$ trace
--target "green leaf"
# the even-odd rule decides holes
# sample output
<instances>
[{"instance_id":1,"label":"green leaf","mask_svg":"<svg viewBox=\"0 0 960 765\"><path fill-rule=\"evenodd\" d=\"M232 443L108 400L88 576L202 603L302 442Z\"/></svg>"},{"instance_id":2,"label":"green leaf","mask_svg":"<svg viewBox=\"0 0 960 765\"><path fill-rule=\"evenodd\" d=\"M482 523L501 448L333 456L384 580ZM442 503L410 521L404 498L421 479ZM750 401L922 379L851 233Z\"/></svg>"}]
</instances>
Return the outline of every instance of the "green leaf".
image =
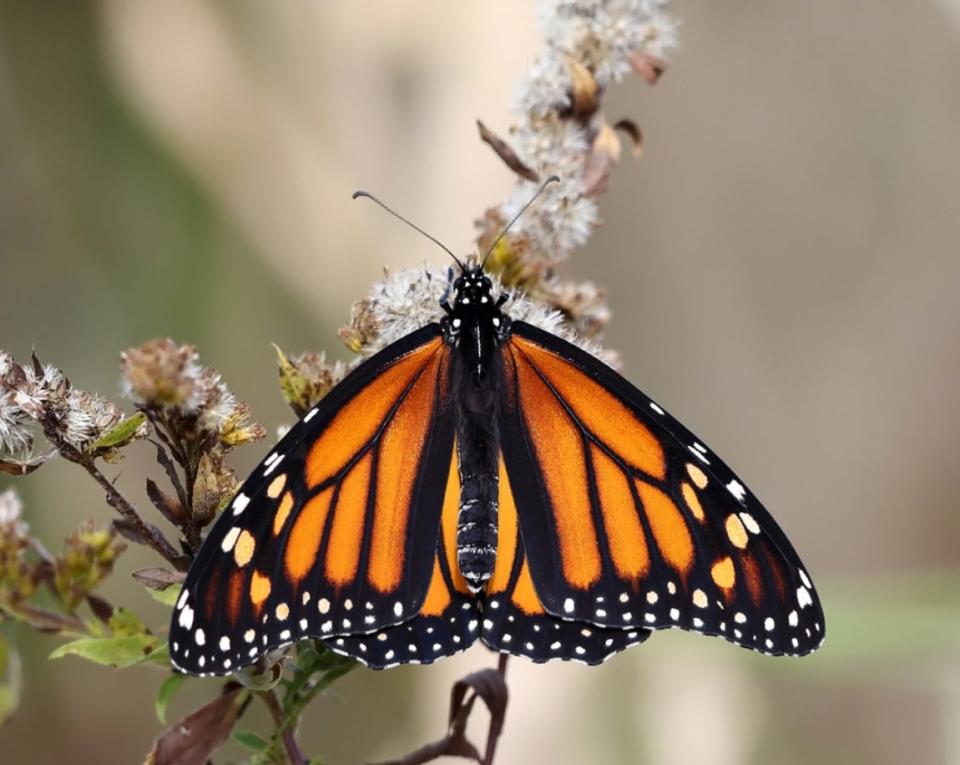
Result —
<instances>
[{"instance_id":1,"label":"green leaf","mask_svg":"<svg viewBox=\"0 0 960 765\"><path fill-rule=\"evenodd\" d=\"M243 730L235 730L232 735L233 739L238 743L248 749L255 752L264 752L269 746L269 742L264 739L254 732Z\"/></svg>"},{"instance_id":2,"label":"green leaf","mask_svg":"<svg viewBox=\"0 0 960 765\"><path fill-rule=\"evenodd\" d=\"M166 724L166 713L170 702L175 693L186 679L187 675L177 674L171 674L159 687L154 703L156 715L161 724Z\"/></svg>"},{"instance_id":3,"label":"green leaf","mask_svg":"<svg viewBox=\"0 0 960 765\"><path fill-rule=\"evenodd\" d=\"M142 411L122 421L111 430L104 434L92 444L91 449L94 450L107 449L123 445L131 439L145 422L146 416Z\"/></svg>"},{"instance_id":4,"label":"green leaf","mask_svg":"<svg viewBox=\"0 0 960 765\"><path fill-rule=\"evenodd\" d=\"M180 594L182 585L172 585L163 590L159 590L147 588L147 591L153 599L163 604L172 608L176 602Z\"/></svg>"},{"instance_id":5,"label":"green leaf","mask_svg":"<svg viewBox=\"0 0 960 765\"><path fill-rule=\"evenodd\" d=\"M124 607L120 607L115 610L109 620L109 625L111 632L114 637L120 637L147 634L148 630L142 621L132 612Z\"/></svg>"},{"instance_id":6,"label":"green leaf","mask_svg":"<svg viewBox=\"0 0 960 765\"><path fill-rule=\"evenodd\" d=\"M103 638L87 638L74 641L60 646L51 653L49 658L55 659L70 655L76 655L98 664L119 668L123 668L137 664L149 658L153 659L158 652L158 637L151 635L141 634L137 635Z\"/></svg>"},{"instance_id":7,"label":"green leaf","mask_svg":"<svg viewBox=\"0 0 960 765\"><path fill-rule=\"evenodd\" d=\"M4 635L0 634L0 726L16 711L19 705L21 686L21 671L19 657Z\"/></svg>"},{"instance_id":8,"label":"green leaf","mask_svg":"<svg viewBox=\"0 0 960 765\"><path fill-rule=\"evenodd\" d=\"M152 663L167 667L170 665L170 657L168 643L164 641L150 652L146 659L148 661Z\"/></svg>"}]
</instances>

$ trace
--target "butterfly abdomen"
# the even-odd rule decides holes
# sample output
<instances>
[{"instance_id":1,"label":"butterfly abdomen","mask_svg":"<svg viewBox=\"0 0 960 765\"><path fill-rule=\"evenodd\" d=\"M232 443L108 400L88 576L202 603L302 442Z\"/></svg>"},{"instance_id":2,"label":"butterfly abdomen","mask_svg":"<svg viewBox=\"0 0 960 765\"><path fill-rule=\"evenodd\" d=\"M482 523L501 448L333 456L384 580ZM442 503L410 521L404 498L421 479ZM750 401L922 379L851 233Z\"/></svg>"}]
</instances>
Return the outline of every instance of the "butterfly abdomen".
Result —
<instances>
[{"instance_id":1,"label":"butterfly abdomen","mask_svg":"<svg viewBox=\"0 0 960 765\"><path fill-rule=\"evenodd\" d=\"M461 491L457 530L457 554L460 571L472 591L479 591L492 575L496 556L498 501L498 478L495 461L492 471L487 464L486 455L480 454L466 442L461 439L458 443L461 479Z\"/></svg>"},{"instance_id":2,"label":"butterfly abdomen","mask_svg":"<svg viewBox=\"0 0 960 765\"><path fill-rule=\"evenodd\" d=\"M457 531L457 555L460 571L472 591L478 592L492 575L496 558L499 484L498 466L499 444L497 425L496 389L499 369L495 362L481 381L469 373L459 377L457 440L461 487Z\"/></svg>"}]
</instances>

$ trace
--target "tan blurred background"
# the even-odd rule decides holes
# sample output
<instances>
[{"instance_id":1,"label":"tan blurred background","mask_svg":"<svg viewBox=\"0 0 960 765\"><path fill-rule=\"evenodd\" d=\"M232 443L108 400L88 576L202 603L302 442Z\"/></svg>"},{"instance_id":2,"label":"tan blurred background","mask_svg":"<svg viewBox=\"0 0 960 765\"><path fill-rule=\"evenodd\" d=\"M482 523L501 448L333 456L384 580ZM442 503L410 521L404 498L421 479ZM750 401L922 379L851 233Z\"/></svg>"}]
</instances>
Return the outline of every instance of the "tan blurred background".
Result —
<instances>
[{"instance_id":1,"label":"tan blurred background","mask_svg":"<svg viewBox=\"0 0 960 765\"><path fill-rule=\"evenodd\" d=\"M606 223L567 270L607 286L614 317L606 342L623 353L627 375L717 448L773 510L813 572L825 603L828 638L823 651L803 660L775 660L687 634L666 633L598 668L511 662L511 702L499 763L960 763L960 491L957 487L960 348L960 2L837 0L718 2L677 1L681 46L656 89L634 78L610 92L607 114L637 118L646 135L646 157L620 166L600 207ZM350 202L351 190L369 187L460 252L470 250L473 219L508 192L513 178L475 135L475 117L504 130L511 94L539 44L532 1L220 2L124 0L49 3L0 3L0 344L22 359L34 348L82 387L117 396L117 351L159 334L194 343L269 428L290 420L276 389L271 343L347 356L333 333L382 268L444 262L440 252L369 205ZM14 630L25 664L24 706L0 732L3 763L139 762L158 729L151 702L163 674L142 667L114 673L72 659L46 662L55 640ZM442 733L450 682L494 658L480 647L436 666L353 672L313 706L303 722L307 750L337 764L398 755ZM33 529L52 546L84 517L110 517L92 481L61 462L17 482ZM159 623L162 614L124 573L154 559L128 553L106 591ZM120 485L136 497L149 462L147 451L122 467ZM214 694L217 684L197 682L174 700L172 718ZM236 454L240 471L253 466L262 449L248 446ZM241 727L257 728L259 709ZM234 747L217 761L241 758Z\"/></svg>"}]
</instances>

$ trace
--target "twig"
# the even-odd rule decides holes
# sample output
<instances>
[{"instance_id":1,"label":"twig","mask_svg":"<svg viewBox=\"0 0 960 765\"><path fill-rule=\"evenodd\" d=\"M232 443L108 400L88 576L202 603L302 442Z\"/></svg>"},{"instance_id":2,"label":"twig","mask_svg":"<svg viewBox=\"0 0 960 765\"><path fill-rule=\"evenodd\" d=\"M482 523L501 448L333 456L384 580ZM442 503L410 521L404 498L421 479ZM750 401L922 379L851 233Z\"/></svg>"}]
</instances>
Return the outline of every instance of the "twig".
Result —
<instances>
[{"instance_id":1,"label":"twig","mask_svg":"<svg viewBox=\"0 0 960 765\"><path fill-rule=\"evenodd\" d=\"M488 733L486 750L483 765L492 765L494 756L499 738L502 732L505 714L506 698L504 699L504 714L497 716L492 714ZM497 671L501 678L506 692L506 671L510 654L503 653L499 655Z\"/></svg>"},{"instance_id":2,"label":"twig","mask_svg":"<svg viewBox=\"0 0 960 765\"><path fill-rule=\"evenodd\" d=\"M378 765L420 765L447 756L457 756L473 760L480 765L492 765L498 740L502 732L508 698L508 692L505 677L509 654L500 654L497 669L486 669L469 675L457 681L451 690L451 707L447 735L400 758ZM482 699L489 709L491 717L488 731L486 748L482 758L476 747L466 738L466 726L477 698Z\"/></svg>"},{"instance_id":3,"label":"twig","mask_svg":"<svg viewBox=\"0 0 960 765\"><path fill-rule=\"evenodd\" d=\"M139 533L147 544L178 570L186 571L190 563L190 559L176 551L157 526L144 521L133 506L100 471L91 459L81 454L79 460L70 459L61 448L61 453L64 457L81 465L106 492L108 503L118 511Z\"/></svg>"},{"instance_id":4,"label":"twig","mask_svg":"<svg viewBox=\"0 0 960 765\"><path fill-rule=\"evenodd\" d=\"M257 694L262 698L270 713L283 746L286 755L290 765L308 765L308 761L296 739L293 725L289 725L285 720L282 708L273 689Z\"/></svg>"},{"instance_id":5,"label":"twig","mask_svg":"<svg viewBox=\"0 0 960 765\"><path fill-rule=\"evenodd\" d=\"M178 570L184 571L189 567L190 559L177 552L158 527L145 522L134 507L98 469L93 458L66 442L50 423L42 423L47 437L56 448L63 458L84 468L106 493L108 504L115 509L143 540L145 544L154 550Z\"/></svg>"}]
</instances>

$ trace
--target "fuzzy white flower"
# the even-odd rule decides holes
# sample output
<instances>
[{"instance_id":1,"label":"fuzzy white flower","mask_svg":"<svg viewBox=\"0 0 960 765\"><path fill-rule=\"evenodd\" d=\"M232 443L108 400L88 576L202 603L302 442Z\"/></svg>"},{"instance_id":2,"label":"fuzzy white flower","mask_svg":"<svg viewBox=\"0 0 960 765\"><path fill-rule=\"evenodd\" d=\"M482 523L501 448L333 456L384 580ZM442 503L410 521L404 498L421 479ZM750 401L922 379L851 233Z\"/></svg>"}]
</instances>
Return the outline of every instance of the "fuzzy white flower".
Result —
<instances>
[{"instance_id":1,"label":"fuzzy white flower","mask_svg":"<svg viewBox=\"0 0 960 765\"><path fill-rule=\"evenodd\" d=\"M523 233L553 260L562 260L587 239L599 221L596 203L585 194L582 181L590 146L586 126L565 114L571 105L573 82L570 59L587 70L601 90L631 71L633 55L644 54L659 57L675 45L675 22L666 12L666 0L545 0L538 11L546 43L525 77L513 102L520 119L511 132L511 145L518 155L543 178L555 173L562 181L545 193L535 208L518 224L517 233ZM509 220L530 197L530 186L522 181L501 207L502 218Z\"/></svg>"},{"instance_id":2,"label":"fuzzy white flower","mask_svg":"<svg viewBox=\"0 0 960 765\"><path fill-rule=\"evenodd\" d=\"M373 286L367 298L359 304L369 313L365 342L354 365L358 364L392 343L430 323L439 321L445 314L439 304L447 289L448 273L425 265L419 268L385 273L384 279ZM513 290L502 310L512 319L524 321L561 337L591 353L607 363L611 363L615 357L604 352L598 344L577 335L569 326L562 313L526 296L522 291ZM495 296L507 291L495 275L489 274L493 284L491 293ZM356 328L355 324L347 328L348 335ZM353 321L358 319L356 312Z\"/></svg>"},{"instance_id":3,"label":"fuzzy white flower","mask_svg":"<svg viewBox=\"0 0 960 765\"><path fill-rule=\"evenodd\" d=\"M13 530L13 536L18 537L25 537L28 532L27 524L22 519L23 505L17 493L12 488L0 493L0 527L6 527Z\"/></svg>"}]
</instances>

